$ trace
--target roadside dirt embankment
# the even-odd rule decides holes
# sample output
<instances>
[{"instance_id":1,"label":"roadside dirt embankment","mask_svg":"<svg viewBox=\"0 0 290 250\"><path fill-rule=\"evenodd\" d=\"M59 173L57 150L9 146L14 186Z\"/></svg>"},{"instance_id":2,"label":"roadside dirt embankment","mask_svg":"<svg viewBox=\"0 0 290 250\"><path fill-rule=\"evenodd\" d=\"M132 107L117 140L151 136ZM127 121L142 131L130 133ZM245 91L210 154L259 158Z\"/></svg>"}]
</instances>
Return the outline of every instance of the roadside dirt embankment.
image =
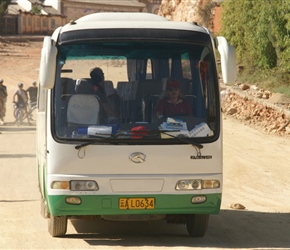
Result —
<instances>
[{"instance_id":1,"label":"roadside dirt embankment","mask_svg":"<svg viewBox=\"0 0 290 250\"><path fill-rule=\"evenodd\" d=\"M290 136L290 98L280 93L272 93L266 90L260 89L257 86L244 84L239 84L230 87L222 86L221 94L222 110L225 118L230 117L237 119L245 124L256 128L265 132L281 136Z\"/></svg>"}]
</instances>

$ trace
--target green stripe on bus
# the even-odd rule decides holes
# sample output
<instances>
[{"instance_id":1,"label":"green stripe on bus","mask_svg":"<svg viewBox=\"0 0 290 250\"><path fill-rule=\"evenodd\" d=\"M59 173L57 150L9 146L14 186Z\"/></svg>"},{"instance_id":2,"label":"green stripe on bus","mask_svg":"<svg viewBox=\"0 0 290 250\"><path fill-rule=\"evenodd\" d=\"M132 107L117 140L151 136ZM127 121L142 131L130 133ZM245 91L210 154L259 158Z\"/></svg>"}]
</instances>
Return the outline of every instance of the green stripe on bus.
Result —
<instances>
[{"instance_id":1,"label":"green stripe on bus","mask_svg":"<svg viewBox=\"0 0 290 250\"><path fill-rule=\"evenodd\" d=\"M81 204L77 205L67 204L65 199L70 196L62 195L53 195L47 196L48 200L49 210L53 216L70 215L100 215L133 214L218 214L220 209L221 201L221 193L215 194L206 194L206 202L199 204L191 204L192 197L197 195L188 194L180 195L171 195L167 194L161 195L89 195L84 195L76 196L81 198ZM119 198L154 198L155 202L154 209L119 209Z\"/></svg>"}]
</instances>

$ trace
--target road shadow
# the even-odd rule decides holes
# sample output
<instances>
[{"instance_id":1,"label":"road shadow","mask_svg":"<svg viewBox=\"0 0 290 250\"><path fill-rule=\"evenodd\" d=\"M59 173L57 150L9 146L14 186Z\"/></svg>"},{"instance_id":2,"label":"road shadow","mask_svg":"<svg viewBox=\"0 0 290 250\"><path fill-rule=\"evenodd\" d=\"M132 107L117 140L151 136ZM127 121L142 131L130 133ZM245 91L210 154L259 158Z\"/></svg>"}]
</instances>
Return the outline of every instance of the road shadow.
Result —
<instances>
[{"instance_id":1,"label":"road shadow","mask_svg":"<svg viewBox=\"0 0 290 250\"><path fill-rule=\"evenodd\" d=\"M0 133L7 132L20 132L31 131L35 131L36 129L36 125L34 124L29 125L27 124L23 124L22 126L18 126L13 123L9 123L5 124L5 126L0 126Z\"/></svg>"},{"instance_id":2,"label":"road shadow","mask_svg":"<svg viewBox=\"0 0 290 250\"><path fill-rule=\"evenodd\" d=\"M209 228L206 235L201 238L193 238L188 236L185 225L171 225L163 221L153 222L114 222L106 221L70 220L78 234L69 234L64 237L82 239L92 246L98 245L109 246L158 247L202 247L227 248L231 249L236 248L244 248L251 249L255 248L266 249L290 249L290 239L289 235L290 229L290 217L288 213L266 213L249 211L233 210L221 210L220 215L210 215Z\"/></svg>"},{"instance_id":3,"label":"road shadow","mask_svg":"<svg viewBox=\"0 0 290 250\"><path fill-rule=\"evenodd\" d=\"M0 200L0 203L21 203L24 202L22 203L31 202L40 201L35 199L33 200Z\"/></svg>"},{"instance_id":4,"label":"road shadow","mask_svg":"<svg viewBox=\"0 0 290 250\"><path fill-rule=\"evenodd\" d=\"M0 151L0 159L2 159L7 158L5 159L14 158L35 158L36 156L36 154L2 154Z\"/></svg>"}]
</instances>

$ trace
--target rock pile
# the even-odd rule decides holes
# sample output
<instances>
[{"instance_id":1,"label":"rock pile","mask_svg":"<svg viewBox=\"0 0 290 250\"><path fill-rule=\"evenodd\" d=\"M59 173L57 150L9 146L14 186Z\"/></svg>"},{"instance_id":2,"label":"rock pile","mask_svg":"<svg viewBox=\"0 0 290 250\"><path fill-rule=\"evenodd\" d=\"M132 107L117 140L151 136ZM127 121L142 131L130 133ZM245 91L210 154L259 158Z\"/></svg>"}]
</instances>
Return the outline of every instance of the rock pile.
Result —
<instances>
[{"instance_id":1,"label":"rock pile","mask_svg":"<svg viewBox=\"0 0 290 250\"><path fill-rule=\"evenodd\" d=\"M266 91L255 86L251 86L247 84L239 84L230 87L226 86L221 86L221 95L222 111L225 117L229 116L241 121L245 124L261 129L265 132L283 136L290 136L290 98L284 95L272 93L270 91Z\"/></svg>"}]
</instances>

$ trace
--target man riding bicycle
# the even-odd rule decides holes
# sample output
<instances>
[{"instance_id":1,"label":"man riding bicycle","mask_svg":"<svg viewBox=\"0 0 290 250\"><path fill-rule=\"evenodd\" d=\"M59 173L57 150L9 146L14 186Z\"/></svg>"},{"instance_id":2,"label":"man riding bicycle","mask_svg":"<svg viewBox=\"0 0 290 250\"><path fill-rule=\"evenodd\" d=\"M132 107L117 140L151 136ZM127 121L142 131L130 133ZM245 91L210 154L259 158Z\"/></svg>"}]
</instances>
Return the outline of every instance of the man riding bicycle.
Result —
<instances>
[{"instance_id":1,"label":"man riding bicycle","mask_svg":"<svg viewBox=\"0 0 290 250\"><path fill-rule=\"evenodd\" d=\"M23 83L19 83L18 86L18 91L17 89L13 96L13 103L15 103L18 110L19 109L23 109L25 112L29 125L30 125L30 122L27 110L27 106L28 98L27 92L23 89ZM16 124L18 121L18 117L16 117ZM17 101L14 99L17 98Z\"/></svg>"},{"instance_id":2,"label":"man riding bicycle","mask_svg":"<svg viewBox=\"0 0 290 250\"><path fill-rule=\"evenodd\" d=\"M38 87L36 85L36 81L33 81L31 86L26 89L27 94L28 92L30 102L29 105L28 110L30 118L30 120L33 120L32 115L32 111L37 108L37 101Z\"/></svg>"},{"instance_id":3,"label":"man riding bicycle","mask_svg":"<svg viewBox=\"0 0 290 250\"><path fill-rule=\"evenodd\" d=\"M0 79L0 103L1 101L0 106L0 124L3 125L4 123L4 118L6 114L6 104L8 93L7 94L7 89L5 85L3 85L4 80L2 79Z\"/></svg>"},{"instance_id":4,"label":"man riding bicycle","mask_svg":"<svg viewBox=\"0 0 290 250\"><path fill-rule=\"evenodd\" d=\"M33 81L32 84L32 86L28 87L26 90L26 91L29 95L30 103L33 104L31 103L35 103L37 102L37 98L38 88L36 85L36 81Z\"/></svg>"}]
</instances>

